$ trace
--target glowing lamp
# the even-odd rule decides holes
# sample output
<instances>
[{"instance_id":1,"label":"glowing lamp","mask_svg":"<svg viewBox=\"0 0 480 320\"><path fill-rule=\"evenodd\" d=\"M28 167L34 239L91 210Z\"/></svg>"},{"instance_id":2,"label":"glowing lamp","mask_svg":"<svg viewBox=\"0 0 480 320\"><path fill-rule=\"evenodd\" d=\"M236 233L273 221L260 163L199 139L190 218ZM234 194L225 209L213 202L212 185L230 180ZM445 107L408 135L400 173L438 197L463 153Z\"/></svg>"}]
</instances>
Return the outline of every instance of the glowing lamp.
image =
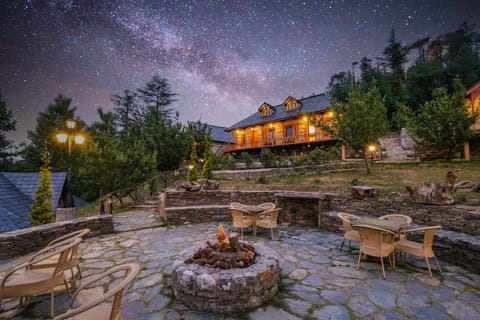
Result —
<instances>
[{"instance_id":1,"label":"glowing lamp","mask_svg":"<svg viewBox=\"0 0 480 320\"><path fill-rule=\"evenodd\" d=\"M74 138L75 143L80 145L84 143L85 139L85 137L81 135L76 135Z\"/></svg>"},{"instance_id":2,"label":"glowing lamp","mask_svg":"<svg viewBox=\"0 0 480 320\"><path fill-rule=\"evenodd\" d=\"M73 120L68 120L66 121L67 127L67 128L72 129L74 129L76 125L76 122Z\"/></svg>"},{"instance_id":3,"label":"glowing lamp","mask_svg":"<svg viewBox=\"0 0 480 320\"><path fill-rule=\"evenodd\" d=\"M68 135L64 133L59 133L57 134L56 135L57 141L61 143L65 143L67 141L68 137Z\"/></svg>"}]
</instances>

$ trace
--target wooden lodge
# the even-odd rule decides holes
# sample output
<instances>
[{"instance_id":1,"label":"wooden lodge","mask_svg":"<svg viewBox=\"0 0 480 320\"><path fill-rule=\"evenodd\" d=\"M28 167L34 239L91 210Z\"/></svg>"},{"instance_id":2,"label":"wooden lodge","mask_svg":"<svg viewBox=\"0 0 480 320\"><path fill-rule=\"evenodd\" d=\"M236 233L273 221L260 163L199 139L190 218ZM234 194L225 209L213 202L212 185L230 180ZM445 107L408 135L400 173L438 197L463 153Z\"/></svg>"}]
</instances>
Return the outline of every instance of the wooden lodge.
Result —
<instances>
[{"instance_id":1,"label":"wooden lodge","mask_svg":"<svg viewBox=\"0 0 480 320\"><path fill-rule=\"evenodd\" d=\"M475 112L480 113L480 82L478 82L473 86L467 90L466 95L466 104L469 111L473 113ZM477 136L470 140L469 142L465 143L464 149L465 159L468 160L480 160L480 139L477 134ZM476 133L480 132L480 117L478 117L472 128Z\"/></svg>"},{"instance_id":2,"label":"wooden lodge","mask_svg":"<svg viewBox=\"0 0 480 320\"><path fill-rule=\"evenodd\" d=\"M283 148L295 146L317 144L335 140L316 126L316 122L322 118L326 122L331 115L329 111L329 98L323 94L320 94L301 99L297 99L290 96L280 105L273 106L265 102L261 105L255 113L226 129L233 141L229 141L227 151L247 151L269 147L281 147Z\"/></svg>"}]
</instances>

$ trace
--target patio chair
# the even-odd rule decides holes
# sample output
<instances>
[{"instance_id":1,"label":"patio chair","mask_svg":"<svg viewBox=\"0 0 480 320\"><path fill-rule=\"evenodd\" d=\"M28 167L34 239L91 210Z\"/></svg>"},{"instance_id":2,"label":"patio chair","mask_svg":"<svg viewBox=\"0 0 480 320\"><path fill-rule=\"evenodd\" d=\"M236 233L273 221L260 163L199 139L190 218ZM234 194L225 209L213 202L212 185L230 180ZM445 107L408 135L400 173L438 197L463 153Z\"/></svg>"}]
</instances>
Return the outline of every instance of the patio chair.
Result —
<instances>
[{"instance_id":1,"label":"patio chair","mask_svg":"<svg viewBox=\"0 0 480 320\"><path fill-rule=\"evenodd\" d=\"M230 205L230 208L237 209L242 209L244 205L240 203L236 202L232 202Z\"/></svg>"},{"instance_id":2,"label":"patio chair","mask_svg":"<svg viewBox=\"0 0 480 320\"><path fill-rule=\"evenodd\" d=\"M271 210L275 208L275 203L270 202L266 202L258 205L260 207L265 211ZM264 218L263 213L259 213L257 216L257 218Z\"/></svg>"},{"instance_id":3,"label":"patio chair","mask_svg":"<svg viewBox=\"0 0 480 320\"><path fill-rule=\"evenodd\" d=\"M86 228L72 232L60 237L53 240L47 244L46 248L48 248L59 243L68 243L74 241L78 238L82 240L84 236L90 232L90 229ZM68 264L65 271L70 270L71 272L71 277L74 287L76 287L75 274L73 268L76 267L78 271L80 278L82 277L81 272L79 266L79 254L78 252L79 244L73 248L71 252L71 256L68 260ZM33 265L31 268L44 268L53 267L57 260L58 260L58 256L53 256L49 258ZM41 251L33 256L29 261L33 261L35 258Z\"/></svg>"},{"instance_id":4,"label":"patio chair","mask_svg":"<svg viewBox=\"0 0 480 320\"><path fill-rule=\"evenodd\" d=\"M355 227L358 231L360 235L360 250L357 265L357 269L359 269L362 254L369 256L379 257L381 261L382 271L384 280L386 279L385 268L384 269L383 257L389 257L390 263L393 269L395 266L394 245L393 245L395 233L391 231L384 229L370 226L366 225L356 225Z\"/></svg>"},{"instance_id":5,"label":"patio chair","mask_svg":"<svg viewBox=\"0 0 480 320\"><path fill-rule=\"evenodd\" d=\"M7 270L1 282L0 291L0 307L3 298L9 298L20 297L22 302L24 297L50 292L51 298L51 307L50 311L52 318L54 315L54 298L55 288L63 282L66 288L68 294L70 294L64 272L70 264L69 260L72 256L72 249L82 241L78 238L69 243L60 242L49 247L42 249L40 253L36 254L35 259L23 263L9 270ZM55 256L58 257L57 262L52 267L44 268L36 268L35 265Z\"/></svg>"},{"instance_id":6,"label":"patio chair","mask_svg":"<svg viewBox=\"0 0 480 320\"><path fill-rule=\"evenodd\" d=\"M63 314L57 316L53 320L70 319L93 319L97 320L110 319L121 319L121 301L125 287L129 285L138 274L140 270L139 264L129 263L122 265L116 266L105 272L87 279L72 296L69 303L68 310ZM92 287L99 287L103 289L106 281L112 281L113 277L118 280L109 285L107 291L99 295L93 292L89 292ZM124 272L123 279L118 279L118 272Z\"/></svg>"},{"instance_id":7,"label":"patio chair","mask_svg":"<svg viewBox=\"0 0 480 320\"><path fill-rule=\"evenodd\" d=\"M405 238L395 242L394 245L395 250L397 250L402 253L409 254L425 258L430 277L432 277L431 267L428 259L433 257L436 264L440 273L442 272L441 268L432 248L435 234L435 230L442 228L441 226L431 226L429 227L425 227L417 228L406 230L406 233L416 232L420 231L424 231L424 236L423 243L412 241Z\"/></svg>"},{"instance_id":8,"label":"patio chair","mask_svg":"<svg viewBox=\"0 0 480 320\"><path fill-rule=\"evenodd\" d=\"M341 219L342 223L342 228L341 228L344 232L344 237L341 244L340 251L342 251L344 243L345 240L349 240L349 247L351 247L351 241L360 242L360 236L357 230L353 230L352 228L351 221L353 219L359 219L359 217L355 215L343 212L341 212L336 215Z\"/></svg>"},{"instance_id":9,"label":"patio chair","mask_svg":"<svg viewBox=\"0 0 480 320\"><path fill-rule=\"evenodd\" d=\"M241 238L243 241L243 228L252 227L254 223L253 217L251 217L249 212L240 208L235 208L231 207L230 211L231 211L232 220L231 227L230 231L231 231L235 228L240 228L241 232Z\"/></svg>"},{"instance_id":10,"label":"patio chair","mask_svg":"<svg viewBox=\"0 0 480 320\"><path fill-rule=\"evenodd\" d=\"M271 231L271 239L274 240L274 236L273 229L276 228L278 229L278 224L277 222L279 213L281 209L282 208L275 208L275 209L264 211L261 213L263 217L258 219L255 223L256 227L269 228Z\"/></svg>"},{"instance_id":11,"label":"patio chair","mask_svg":"<svg viewBox=\"0 0 480 320\"><path fill-rule=\"evenodd\" d=\"M406 215L402 214L387 214L380 217L379 218L379 219L386 220L393 220L405 222L408 225L412 223L412 218ZM407 228L407 226L403 227L402 227L399 232L399 237L400 239L404 239L406 237L405 232L405 231Z\"/></svg>"}]
</instances>

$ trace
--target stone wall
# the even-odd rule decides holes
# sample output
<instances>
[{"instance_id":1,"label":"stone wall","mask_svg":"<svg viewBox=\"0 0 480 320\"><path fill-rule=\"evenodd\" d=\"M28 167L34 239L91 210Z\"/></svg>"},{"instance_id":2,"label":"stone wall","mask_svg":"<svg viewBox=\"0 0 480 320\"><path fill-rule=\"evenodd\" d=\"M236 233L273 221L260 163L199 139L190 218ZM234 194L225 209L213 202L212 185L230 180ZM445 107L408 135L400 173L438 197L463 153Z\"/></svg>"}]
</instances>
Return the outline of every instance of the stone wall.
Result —
<instances>
[{"instance_id":1,"label":"stone wall","mask_svg":"<svg viewBox=\"0 0 480 320\"><path fill-rule=\"evenodd\" d=\"M232 202L238 202L252 204L259 204L265 202L275 202L275 195L279 191L264 191L260 192L256 191L216 190L185 191L169 190L165 192L166 196L165 203L165 207L194 206L217 205L228 205Z\"/></svg>"},{"instance_id":2,"label":"stone wall","mask_svg":"<svg viewBox=\"0 0 480 320\"><path fill-rule=\"evenodd\" d=\"M105 234L113 232L113 220L111 215L99 215L82 218L76 218L69 221L65 221L42 225L4 233L0 233L0 260L30 253L46 246L52 240L66 234L81 229L88 228L92 230L86 237L101 234Z\"/></svg>"}]
</instances>

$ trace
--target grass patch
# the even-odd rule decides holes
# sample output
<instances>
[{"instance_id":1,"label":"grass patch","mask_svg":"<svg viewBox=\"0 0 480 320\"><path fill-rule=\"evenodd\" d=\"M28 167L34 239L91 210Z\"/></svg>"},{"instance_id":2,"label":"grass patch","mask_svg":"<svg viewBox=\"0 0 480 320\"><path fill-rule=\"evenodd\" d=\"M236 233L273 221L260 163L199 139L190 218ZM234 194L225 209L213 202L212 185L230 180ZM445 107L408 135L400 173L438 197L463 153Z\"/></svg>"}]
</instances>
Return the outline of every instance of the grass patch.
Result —
<instances>
[{"instance_id":1,"label":"grass patch","mask_svg":"<svg viewBox=\"0 0 480 320\"><path fill-rule=\"evenodd\" d=\"M255 190L281 190L324 192L342 194L350 194L352 185L365 185L375 187L379 196L401 196L407 198L409 193L405 190L405 185L416 185L433 182L444 183L446 174L449 170L459 169L457 182L467 180L480 184L480 161L462 161L446 162L436 161L431 162L385 163L375 163L372 169L372 173L368 175L363 167L345 170L334 170L324 171L320 174L315 169L310 172L289 174L285 173L269 176L263 176L248 181L240 178L233 178L229 180L223 180L220 185L220 189ZM472 192L467 189L462 189L455 193L458 203L480 202L480 193Z\"/></svg>"}]
</instances>

